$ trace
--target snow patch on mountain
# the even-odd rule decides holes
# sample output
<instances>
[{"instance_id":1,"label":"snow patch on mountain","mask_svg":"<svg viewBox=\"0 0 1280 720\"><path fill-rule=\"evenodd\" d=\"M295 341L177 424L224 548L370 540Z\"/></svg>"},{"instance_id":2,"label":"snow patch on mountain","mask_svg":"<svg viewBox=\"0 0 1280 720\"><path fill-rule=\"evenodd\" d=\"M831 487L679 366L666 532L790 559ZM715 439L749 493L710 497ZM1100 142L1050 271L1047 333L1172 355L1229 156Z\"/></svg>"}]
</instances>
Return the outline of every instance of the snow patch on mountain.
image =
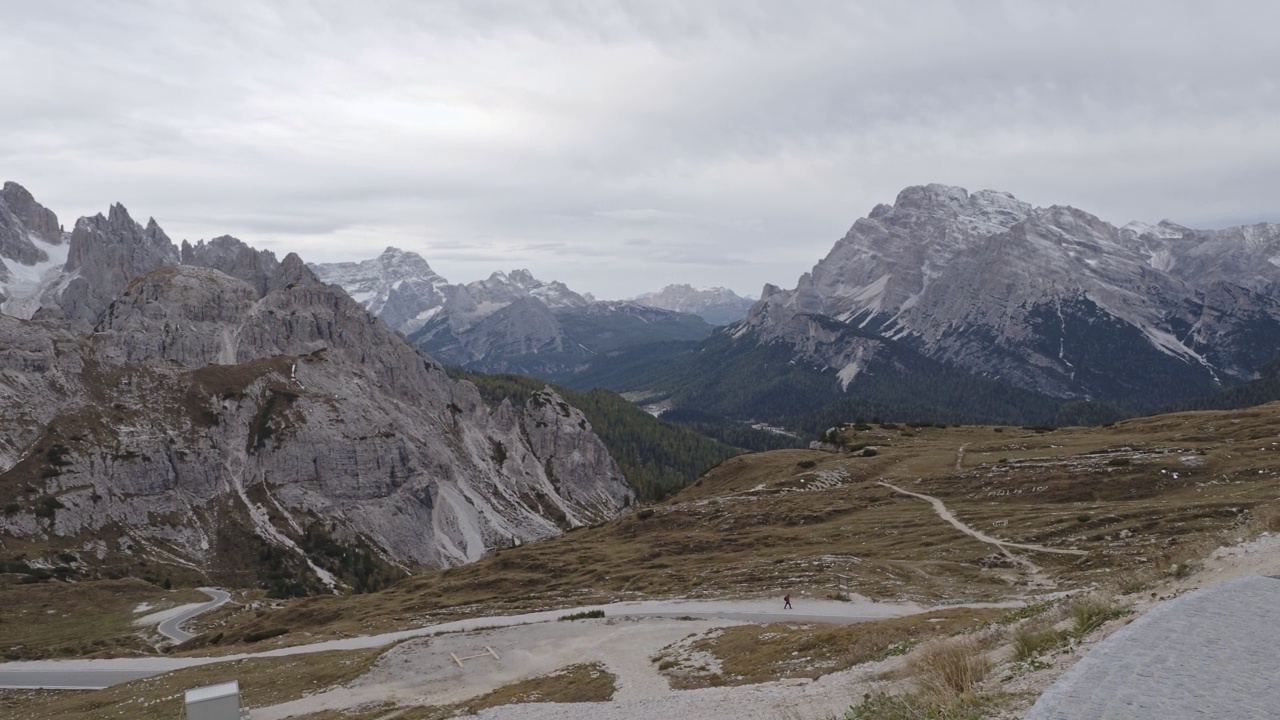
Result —
<instances>
[{"instance_id":1,"label":"snow patch on mountain","mask_svg":"<svg viewBox=\"0 0 1280 720\"><path fill-rule=\"evenodd\" d=\"M9 271L9 280L0 283L0 294L7 298L0 306L1 313L29 320L40 306L40 298L48 287L55 283L68 257L69 243L52 244L31 233L29 238L34 246L44 253L46 260L27 265L12 259L3 260Z\"/></svg>"}]
</instances>

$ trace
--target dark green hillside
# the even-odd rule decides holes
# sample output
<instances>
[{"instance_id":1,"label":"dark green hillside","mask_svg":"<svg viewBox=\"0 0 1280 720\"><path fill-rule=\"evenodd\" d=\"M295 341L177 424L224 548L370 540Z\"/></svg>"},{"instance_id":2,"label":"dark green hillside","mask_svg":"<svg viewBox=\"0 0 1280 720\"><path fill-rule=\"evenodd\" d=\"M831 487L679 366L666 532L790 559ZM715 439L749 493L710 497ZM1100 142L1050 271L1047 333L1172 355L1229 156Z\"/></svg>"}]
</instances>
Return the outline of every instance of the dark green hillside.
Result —
<instances>
[{"instance_id":1,"label":"dark green hillside","mask_svg":"<svg viewBox=\"0 0 1280 720\"><path fill-rule=\"evenodd\" d=\"M658 500L686 486L710 468L744 451L703 436L689 429L659 420L612 392L598 388L584 394L552 386L565 400L582 411L642 500ZM488 402L498 403L505 398L522 405L530 396L548 385L545 381L514 375L481 375L454 368L451 375L474 383Z\"/></svg>"},{"instance_id":2,"label":"dark green hillside","mask_svg":"<svg viewBox=\"0 0 1280 720\"><path fill-rule=\"evenodd\" d=\"M1177 406L1174 410L1222 410L1241 409L1280 400L1280 358L1270 362L1261 368L1260 377L1254 380Z\"/></svg>"},{"instance_id":3,"label":"dark green hillside","mask_svg":"<svg viewBox=\"0 0 1280 720\"><path fill-rule=\"evenodd\" d=\"M875 338L884 346L844 392L834 370L796 361L792 348L784 343L760 344L752 337L736 340L722 330L698 346L638 349L594 362L589 371L573 381L580 388L589 377L617 391L646 390L666 395L674 406L671 418L680 420L689 412L704 420L762 421L799 431L810 438L833 426L853 419L879 417L886 420L957 423L1050 424L1056 421L1064 401L941 365L894 341ZM828 321L844 332L867 336L851 328ZM661 353L661 363L654 363L648 352Z\"/></svg>"}]
</instances>

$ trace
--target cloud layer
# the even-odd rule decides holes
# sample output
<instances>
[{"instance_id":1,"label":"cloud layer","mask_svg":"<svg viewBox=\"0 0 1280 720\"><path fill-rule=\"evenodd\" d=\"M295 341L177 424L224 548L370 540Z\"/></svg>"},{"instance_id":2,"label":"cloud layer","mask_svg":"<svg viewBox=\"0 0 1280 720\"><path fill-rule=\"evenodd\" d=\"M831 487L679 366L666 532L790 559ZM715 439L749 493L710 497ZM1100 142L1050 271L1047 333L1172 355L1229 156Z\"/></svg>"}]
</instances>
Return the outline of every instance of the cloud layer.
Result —
<instances>
[{"instance_id":1,"label":"cloud layer","mask_svg":"<svg viewBox=\"0 0 1280 720\"><path fill-rule=\"evenodd\" d=\"M1280 219L1279 7L1273 3L802 2L280 2L267 3L75 2L66 0L12 6L0 31L0 176L21 182L67 222L120 200L138 216L154 215L174 238L202 239L229 232L258 246L322 261L364 258L390 244L417 251L454 282L520 266L601 297L623 297L678 281L757 293L764 281L791 286L855 220L908 185L933 182L1006 190L1034 204L1072 204L1117 223L1168 218L1193 226Z\"/></svg>"}]
</instances>

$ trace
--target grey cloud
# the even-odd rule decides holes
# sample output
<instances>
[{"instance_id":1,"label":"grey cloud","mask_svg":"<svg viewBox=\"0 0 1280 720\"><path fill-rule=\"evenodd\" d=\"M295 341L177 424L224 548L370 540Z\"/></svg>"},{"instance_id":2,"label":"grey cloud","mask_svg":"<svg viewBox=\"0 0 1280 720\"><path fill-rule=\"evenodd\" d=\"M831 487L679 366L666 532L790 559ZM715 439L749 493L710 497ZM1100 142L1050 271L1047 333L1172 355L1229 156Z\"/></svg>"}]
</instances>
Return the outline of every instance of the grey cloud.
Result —
<instances>
[{"instance_id":1,"label":"grey cloud","mask_svg":"<svg viewBox=\"0 0 1280 720\"><path fill-rule=\"evenodd\" d=\"M192 7L157 1L13 4L0 31L0 156L6 177L24 183L67 222L120 200L138 215L153 214L173 237L240 236L248 242L322 261L363 257L390 243L417 250L457 281L479 278L517 258L538 274L602 296L628 296L677 280L755 293L766 281L786 286L824 254L852 222L908 184L934 182L1007 190L1035 204L1074 204L1119 224L1135 219L1219 225L1277 215L1280 192L1280 47L1272 39L1280 8L1273 3L809 2L387 2L374 7L340 2L219 3Z\"/></svg>"}]
</instances>

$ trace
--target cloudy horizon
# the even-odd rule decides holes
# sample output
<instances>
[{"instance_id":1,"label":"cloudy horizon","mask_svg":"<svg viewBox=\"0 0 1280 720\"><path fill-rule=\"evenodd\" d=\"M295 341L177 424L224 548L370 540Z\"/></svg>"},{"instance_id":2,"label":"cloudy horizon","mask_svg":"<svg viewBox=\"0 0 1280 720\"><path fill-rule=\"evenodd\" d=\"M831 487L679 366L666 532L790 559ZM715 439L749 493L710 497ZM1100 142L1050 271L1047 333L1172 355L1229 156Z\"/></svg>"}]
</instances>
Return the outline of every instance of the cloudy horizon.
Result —
<instances>
[{"instance_id":1,"label":"cloudy horizon","mask_svg":"<svg viewBox=\"0 0 1280 720\"><path fill-rule=\"evenodd\" d=\"M1 31L0 180L19 181L68 225L119 201L140 221L153 216L176 242L232 234L257 247L319 263L366 259L390 245L417 252L453 283L521 267L602 298L628 297L674 283L725 287L756 297L765 282L791 288L854 222L910 184L940 183L1006 191L1035 205L1071 204L1115 224L1166 219L1197 228L1280 220L1280 44L1273 39L1280 6L1262 2L1134 2L1130 3L932 2L882 4L837 2L277 2L181 6L163 1L77 3L66 1L9 6Z\"/></svg>"}]
</instances>

